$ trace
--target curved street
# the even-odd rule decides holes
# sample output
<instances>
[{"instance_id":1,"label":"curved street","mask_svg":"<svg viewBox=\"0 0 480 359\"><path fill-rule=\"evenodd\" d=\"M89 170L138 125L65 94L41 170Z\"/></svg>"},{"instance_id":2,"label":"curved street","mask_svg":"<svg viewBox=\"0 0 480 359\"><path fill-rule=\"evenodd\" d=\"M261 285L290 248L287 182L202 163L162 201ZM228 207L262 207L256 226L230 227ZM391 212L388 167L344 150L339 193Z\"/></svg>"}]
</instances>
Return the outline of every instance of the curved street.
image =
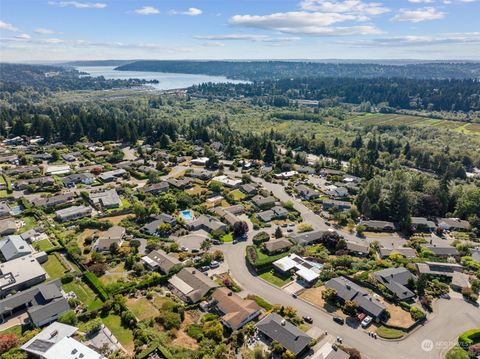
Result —
<instances>
[{"instance_id":1,"label":"curved street","mask_svg":"<svg viewBox=\"0 0 480 359\"><path fill-rule=\"evenodd\" d=\"M468 329L480 327L480 309L464 301L461 295L452 295L451 300L439 299L434 305L434 312L424 326L418 328L401 341L387 341L370 337L363 329L347 325L341 326L334 322L330 314L298 298L294 298L287 292L259 278L254 271L249 269L245 258L246 248L251 242L256 231L252 231L252 222L248 221L250 229L247 242L240 242L236 244L226 244L219 247L223 252L232 277L246 293L258 295L271 303L294 307L301 316L312 316L315 326L333 335L342 337L345 344L358 349L367 357L371 359L410 359L414 358L437 359L443 359L447 350L455 345L459 334ZM305 221L312 224L315 229L327 230L329 226L325 224L323 219L297 200L286 193L281 185L270 183L258 178L251 179L260 184L270 191L281 201L292 201L296 210L300 212ZM341 232L346 238L359 240L359 238L349 233ZM232 176L237 173L228 171Z\"/></svg>"}]
</instances>

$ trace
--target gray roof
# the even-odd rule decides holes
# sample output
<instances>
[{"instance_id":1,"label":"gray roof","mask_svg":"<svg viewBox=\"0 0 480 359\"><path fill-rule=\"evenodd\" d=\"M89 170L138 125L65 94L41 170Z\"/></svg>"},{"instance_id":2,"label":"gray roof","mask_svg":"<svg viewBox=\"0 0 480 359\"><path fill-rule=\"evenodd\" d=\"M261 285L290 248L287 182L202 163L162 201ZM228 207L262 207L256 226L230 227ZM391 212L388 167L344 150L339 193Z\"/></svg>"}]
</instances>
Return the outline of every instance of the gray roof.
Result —
<instances>
[{"instance_id":1,"label":"gray roof","mask_svg":"<svg viewBox=\"0 0 480 359\"><path fill-rule=\"evenodd\" d=\"M271 240L267 242L264 243L265 249L270 252L273 252L290 248L293 244L289 241L286 239L277 239L275 240Z\"/></svg>"},{"instance_id":2,"label":"gray roof","mask_svg":"<svg viewBox=\"0 0 480 359\"><path fill-rule=\"evenodd\" d=\"M381 302L374 298L363 288L351 281L344 277L339 277L328 280L325 284L325 287L335 289L339 297L346 301L350 300L355 302L362 310L375 317L379 316L384 312L386 308Z\"/></svg>"},{"instance_id":3,"label":"gray roof","mask_svg":"<svg viewBox=\"0 0 480 359\"><path fill-rule=\"evenodd\" d=\"M70 307L66 298L63 297L58 299L53 300L46 304L34 306L28 309L28 313L31 320L34 324L39 325L48 320L55 319L59 316L69 311Z\"/></svg>"},{"instance_id":4,"label":"gray roof","mask_svg":"<svg viewBox=\"0 0 480 359\"><path fill-rule=\"evenodd\" d=\"M90 193L89 197L91 201L95 204L99 204L104 207L121 206L121 202L120 198L115 189L112 189L101 192L93 193Z\"/></svg>"},{"instance_id":5,"label":"gray roof","mask_svg":"<svg viewBox=\"0 0 480 359\"><path fill-rule=\"evenodd\" d=\"M147 193L155 193L164 192L168 190L169 186L168 182L161 182L157 183L149 184L143 187L142 190Z\"/></svg>"},{"instance_id":6,"label":"gray roof","mask_svg":"<svg viewBox=\"0 0 480 359\"><path fill-rule=\"evenodd\" d=\"M366 221L361 221L361 223L360 224L365 226L368 228L376 229L380 230L387 229L394 229L395 227L394 223L386 221L374 220L364 220Z\"/></svg>"},{"instance_id":7,"label":"gray roof","mask_svg":"<svg viewBox=\"0 0 480 359\"><path fill-rule=\"evenodd\" d=\"M424 247L426 248L438 256L458 256L459 254L458 250L455 247L447 245L440 245L442 246L434 245L425 245Z\"/></svg>"},{"instance_id":8,"label":"gray roof","mask_svg":"<svg viewBox=\"0 0 480 359\"><path fill-rule=\"evenodd\" d=\"M297 355L304 351L311 342L312 338L304 332L288 321L284 319L279 315L275 313L272 313L264 318L256 324L257 329L271 339L281 344L286 349Z\"/></svg>"},{"instance_id":9,"label":"gray roof","mask_svg":"<svg viewBox=\"0 0 480 359\"><path fill-rule=\"evenodd\" d=\"M2 255L6 261L30 254L33 251L29 244L19 235L10 235L4 239L0 240L0 251Z\"/></svg>"},{"instance_id":10,"label":"gray roof","mask_svg":"<svg viewBox=\"0 0 480 359\"><path fill-rule=\"evenodd\" d=\"M417 253L415 249L408 247L388 248L381 247L379 250L381 257L384 258L395 252L400 254L407 258L413 258L417 256Z\"/></svg>"},{"instance_id":11,"label":"gray roof","mask_svg":"<svg viewBox=\"0 0 480 359\"><path fill-rule=\"evenodd\" d=\"M164 252L159 250L153 250L153 251L149 253L146 257L151 261L155 263L155 266L159 269L164 273L168 273L174 266L181 263L178 259L172 256L171 256Z\"/></svg>"},{"instance_id":12,"label":"gray roof","mask_svg":"<svg viewBox=\"0 0 480 359\"><path fill-rule=\"evenodd\" d=\"M319 241L322 237L325 232L326 231L322 231L318 230L316 231L312 231L298 234L294 235L291 236L291 239L294 243L302 245L306 245Z\"/></svg>"},{"instance_id":13,"label":"gray roof","mask_svg":"<svg viewBox=\"0 0 480 359\"><path fill-rule=\"evenodd\" d=\"M183 269L169 280L169 283L185 296L191 303L196 303L212 289L220 286L208 277L198 270L192 267L183 268Z\"/></svg>"},{"instance_id":14,"label":"gray roof","mask_svg":"<svg viewBox=\"0 0 480 359\"><path fill-rule=\"evenodd\" d=\"M203 228L209 231L212 231L220 229L225 229L226 225L213 217L209 215L202 215L190 223L188 225L193 228Z\"/></svg>"},{"instance_id":15,"label":"gray roof","mask_svg":"<svg viewBox=\"0 0 480 359\"><path fill-rule=\"evenodd\" d=\"M265 197L258 195L254 197L253 196L252 201L256 206L261 207L267 205L274 205L276 201L276 199L272 196Z\"/></svg>"},{"instance_id":16,"label":"gray roof","mask_svg":"<svg viewBox=\"0 0 480 359\"><path fill-rule=\"evenodd\" d=\"M31 200L32 205L42 207L51 207L71 202L75 197L75 195L71 193L66 193L64 194L60 194L49 197L41 198L39 198Z\"/></svg>"},{"instance_id":17,"label":"gray roof","mask_svg":"<svg viewBox=\"0 0 480 359\"><path fill-rule=\"evenodd\" d=\"M406 287L410 279L415 279L415 276L411 272L406 269L402 267L396 268L389 268L382 270L373 273L374 278L392 292L400 300L405 300L414 297L415 295L411 290Z\"/></svg>"},{"instance_id":18,"label":"gray roof","mask_svg":"<svg viewBox=\"0 0 480 359\"><path fill-rule=\"evenodd\" d=\"M467 230L471 227L468 221L462 220L458 218L441 218L439 219L438 220L438 226L446 229L454 229Z\"/></svg>"},{"instance_id":19,"label":"gray roof","mask_svg":"<svg viewBox=\"0 0 480 359\"><path fill-rule=\"evenodd\" d=\"M369 246L365 244L355 242L351 241L346 241L346 243L348 251L355 252L363 254L369 254L370 250Z\"/></svg>"}]
</instances>

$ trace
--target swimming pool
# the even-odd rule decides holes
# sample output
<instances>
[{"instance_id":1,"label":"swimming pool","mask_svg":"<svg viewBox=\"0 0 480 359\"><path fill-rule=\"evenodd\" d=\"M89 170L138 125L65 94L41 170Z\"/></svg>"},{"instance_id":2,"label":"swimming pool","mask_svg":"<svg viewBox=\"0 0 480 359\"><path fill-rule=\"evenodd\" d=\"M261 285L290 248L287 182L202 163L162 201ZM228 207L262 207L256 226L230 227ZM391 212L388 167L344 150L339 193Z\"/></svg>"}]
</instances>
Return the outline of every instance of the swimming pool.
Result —
<instances>
[{"instance_id":1,"label":"swimming pool","mask_svg":"<svg viewBox=\"0 0 480 359\"><path fill-rule=\"evenodd\" d=\"M182 217L186 220L190 220L193 219L192 215L190 210L186 210L181 212Z\"/></svg>"}]
</instances>

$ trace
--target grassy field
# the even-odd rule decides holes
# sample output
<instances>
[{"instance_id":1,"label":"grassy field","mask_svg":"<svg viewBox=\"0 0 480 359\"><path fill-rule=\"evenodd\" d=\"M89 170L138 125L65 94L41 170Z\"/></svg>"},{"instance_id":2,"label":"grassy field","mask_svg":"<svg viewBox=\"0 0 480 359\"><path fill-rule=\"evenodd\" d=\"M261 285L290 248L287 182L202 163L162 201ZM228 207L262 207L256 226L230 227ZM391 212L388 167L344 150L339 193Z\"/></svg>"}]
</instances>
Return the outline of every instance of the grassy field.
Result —
<instances>
[{"instance_id":1,"label":"grassy field","mask_svg":"<svg viewBox=\"0 0 480 359\"><path fill-rule=\"evenodd\" d=\"M468 359L470 358L467 351L457 346L456 346L451 349L450 349L446 355L445 359Z\"/></svg>"},{"instance_id":2,"label":"grassy field","mask_svg":"<svg viewBox=\"0 0 480 359\"><path fill-rule=\"evenodd\" d=\"M55 255L49 255L48 258L47 262L46 262L42 265L44 269L47 273L51 279L54 279L62 277L65 273L66 270L62 264L59 260Z\"/></svg>"},{"instance_id":3,"label":"grassy field","mask_svg":"<svg viewBox=\"0 0 480 359\"><path fill-rule=\"evenodd\" d=\"M50 249L54 247L50 241L49 239L44 239L34 243L34 247L38 250L41 251L45 251Z\"/></svg>"},{"instance_id":4,"label":"grassy field","mask_svg":"<svg viewBox=\"0 0 480 359\"><path fill-rule=\"evenodd\" d=\"M260 274L259 276L263 279L278 287L282 287L288 283L292 281L292 280L291 276L290 276L283 278L277 275L274 271L275 270L271 270Z\"/></svg>"},{"instance_id":5,"label":"grassy field","mask_svg":"<svg viewBox=\"0 0 480 359\"><path fill-rule=\"evenodd\" d=\"M141 298L137 299L132 298L132 299L127 300L126 306L134 313L138 320L142 320L151 318L155 317L160 313L157 309L150 301L145 298Z\"/></svg>"},{"instance_id":6,"label":"grassy field","mask_svg":"<svg viewBox=\"0 0 480 359\"><path fill-rule=\"evenodd\" d=\"M380 326L376 331L377 335L385 339L397 339L402 338L405 334L404 332L396 329L388 328L384 326Z\"/></svg>"},{"instance_id":7,"label":"grassy field","mask_svg":"<svg viewBox=\"0 0 480 359\"><path fill-rule=\"evenodd\" d=\"M22 220L23 222L24 220L25 224L22 228L19 229L18 234L23 233L29 230L34 228L36 225L36 219L32 216L25 216L27 217L23 217Z\"/></svg>"},{"instance_id":8,"label":"grassy field","mask_svg":"<svg viewBox=\"0 0 480 359\"><path fill-rule=\"evenodd\" d=\"M107 326L112 333L118 340L125 349L131 353L132 353L134 348L133 337L133 333L130 329L123 327L121 321L121 317L117 315L111 314L110 315L102 319L103 323Z\"/></svg>"},{"instance_id":9,"label":"grassy field","mask_svg":"<svg viewBox=\"0 0 480 359\"><path fill-rule=\"evenodd\" d=\"M2 331L0 331L0 337L1 335L14 334L18 336L18 337L22 336L22 331L23 333L22 326L20 325L16 325L14 326L9 328Z\"/></svg>"},{"instance_id":10,"label":"grassy field","mask_svg":"<svg viewBox=\"0 0 480 359\"><path fill-rule=\"evenodd\" d=\"M101 308L103 303L97 296L88 285L78 279L73 281L62 286L64 291L68 293L69 292L73 291L81 302L85 304L88 310L93 310Z\"/></svg>"},{"instance_id":11,"label":"grassy field","mask_svg":"<svg viewBox=\"0 0 480 359\"><path fill-rule=\"evenodd\" d=\"M233 241L233 237L232 233L228 233L226 234L222 237L222 241L225 243L229 243Z\"/></svg>"}]
</instances>

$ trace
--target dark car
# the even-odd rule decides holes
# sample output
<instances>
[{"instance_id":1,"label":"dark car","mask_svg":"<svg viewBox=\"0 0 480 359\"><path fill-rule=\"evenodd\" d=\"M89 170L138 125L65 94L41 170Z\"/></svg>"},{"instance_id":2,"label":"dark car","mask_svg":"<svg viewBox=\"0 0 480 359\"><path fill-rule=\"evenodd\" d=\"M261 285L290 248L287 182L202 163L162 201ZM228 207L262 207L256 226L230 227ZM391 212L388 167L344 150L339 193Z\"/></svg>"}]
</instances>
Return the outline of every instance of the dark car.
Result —
<instances>
[{"instance_id":1,"label":"dark car","mask_svg":"<svg viewBox=\"0 0 480 359\"><path fill-rule=\"evenodd\" d=\"M313 319L309 316L304 316L303 319L306 323L312 324L313 323Z\"/></svg>"},{"instance_id":2,"label":"dark car","mask_svg":"<svg viewBox=\"0 0 480 359\"><path fill-rule=\"evenodd\" d=\"M345 324L345 320L343 318L335 316L334 318L333 316L333 320L337 323L343 325Z\"/></svg>"}]
</instances>

